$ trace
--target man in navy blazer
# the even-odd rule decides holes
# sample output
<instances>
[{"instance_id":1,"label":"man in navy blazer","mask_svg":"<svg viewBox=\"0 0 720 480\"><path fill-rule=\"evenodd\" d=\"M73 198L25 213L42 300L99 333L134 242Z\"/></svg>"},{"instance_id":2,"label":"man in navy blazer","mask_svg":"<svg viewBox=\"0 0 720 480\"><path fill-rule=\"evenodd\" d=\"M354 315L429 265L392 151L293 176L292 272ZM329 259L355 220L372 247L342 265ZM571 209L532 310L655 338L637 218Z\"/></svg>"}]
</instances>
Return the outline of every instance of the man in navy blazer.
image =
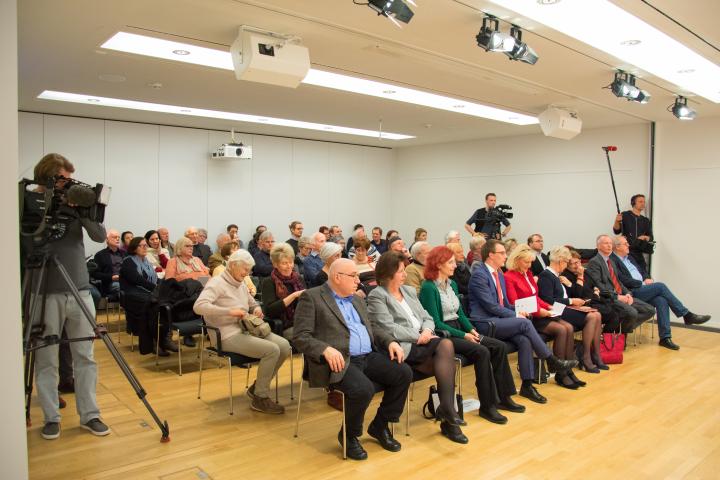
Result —
<instances>
[{"instance_id":1,"label":"man in navy blazer","mask_svg":"<svg viewBox=\"0 0 720 480\"><path fill-rule=\"evenodd\" d=\"M655 282L630 254L630 246L626 237L621 235L613 238L613 253L611 257L619 280L626 288L632 292L633 296L653 305L656 309L658 323L659 345L672 350L678 350L679 346L672 341L669 315L670 309L678 317L683 317L686 324L699 324L707 322L711 317L707 315L698 315L689 311L663 282Z\"/></svg>"},{"instance_id":2,"label":"man in navy blazer","mask_svg":"<svg viewBox=\"0 0 720 480\"><path fill-rule=\"evenodd\" d=\"M522 381L520 395L538 403L546 403L547 399L536 390L532 383L534 375L533 351L541 358L546 360L550 371L564 372L578 365L576 360L561 360L553 355L528 318L518 317L508 302L504 278L501 269L505 262L507 254L501 242L491 239L481 249L482 264L473 269L469 285L470 319L477 331L484 334L489 331L489 321L495 324L495 338L513 343L518 350L518 356ZM524 316L524 312L519 313Z\"/></svg>"}]
</instances>

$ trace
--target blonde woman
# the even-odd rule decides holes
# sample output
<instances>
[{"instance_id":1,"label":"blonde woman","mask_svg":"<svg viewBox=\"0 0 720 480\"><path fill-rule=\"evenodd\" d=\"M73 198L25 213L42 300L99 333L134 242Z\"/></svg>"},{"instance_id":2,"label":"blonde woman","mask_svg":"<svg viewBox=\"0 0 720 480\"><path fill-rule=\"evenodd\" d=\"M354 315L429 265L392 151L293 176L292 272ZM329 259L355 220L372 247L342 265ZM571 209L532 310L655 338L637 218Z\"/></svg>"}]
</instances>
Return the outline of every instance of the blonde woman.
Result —
<instances>
[{"instance_id":1,"label":"blonde woman","mask_svg":"<svg viewBox=\"0 0 720 480\"><path fill-rule=\"evenodd\" d=\"M165 273L165 279L169 279L173 278L179 281L190 279L196 280L201 277L205 276L209 276L209 271L200 258L193 256L193 244L191 240L186 237L182 237L175 243L175 256L168 261Z\"/></svg>"}]
</instances>

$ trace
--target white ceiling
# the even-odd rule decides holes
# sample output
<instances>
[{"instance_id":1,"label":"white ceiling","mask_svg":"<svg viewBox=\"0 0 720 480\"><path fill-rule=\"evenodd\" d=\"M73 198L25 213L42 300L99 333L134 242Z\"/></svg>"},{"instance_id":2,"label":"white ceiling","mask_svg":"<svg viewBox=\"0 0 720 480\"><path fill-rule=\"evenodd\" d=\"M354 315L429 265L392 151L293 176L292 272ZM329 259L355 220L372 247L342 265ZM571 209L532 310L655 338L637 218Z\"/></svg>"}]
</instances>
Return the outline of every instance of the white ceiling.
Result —
<instances>
[{"instance_id":1,"label":"white ceiling","mask_svg":"<svg viewBox=\"0 0 720 480\"><path fill-rule=\"evenodd\" d=\"M531 27L522 38L541 55L535 66L509 61L502 54L485 53L474 42L482 20L481 10L502 15L500 8L484 0L416 0L415 18L401 30L365 6L354 5L352 0L36 0L18 2L20 110L227 130L233 127L238 131L394 147L539 133L539 126L516 126L443 111L305 85L290 89L236 80L232 72L102 50L98 47L120 29L219 48L229 48L242 24L300 37L309 50L313 66L423 89L536 115L552 104L578 111L585 129L671 119L666 107L673 103L675 91L665 81L640 73L639 85L653 94L651 103L643 105L615 98L604 86L611 82L614 69L628 66L611 57L549 29L526 21L521 24ZM416 139L395 141L253 124L38 100L36 96L45 89L269 116L376 130L381 118L384 131L414 135ZM651 4L720 48L720 3L716 0L649 0ZM682 42L718 65L720 53L639 0L615 0L615 3ZM720 115L720 106L697 96L689 99L700 117ZM103 73L127 77L121 84L98 79ZM149 88L148 83L163 83L162 89Z\"/></svg>"}]
</instances>

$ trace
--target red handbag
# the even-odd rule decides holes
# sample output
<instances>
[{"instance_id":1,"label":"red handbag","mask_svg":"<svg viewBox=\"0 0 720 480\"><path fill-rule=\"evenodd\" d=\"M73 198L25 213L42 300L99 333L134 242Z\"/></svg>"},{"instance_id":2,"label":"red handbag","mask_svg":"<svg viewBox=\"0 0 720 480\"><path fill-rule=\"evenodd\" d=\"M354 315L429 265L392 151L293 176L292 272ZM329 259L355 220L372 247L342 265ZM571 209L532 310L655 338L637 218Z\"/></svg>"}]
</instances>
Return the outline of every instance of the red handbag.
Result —
<instances>
[{"instance_id":1,"label":"red handbag","mask_svg":"<svg viewBox=\"0 0 720 480\"><path fill-rule=\"evenodd\" d=\"M607 364L619 364L623 363L623 353L625 346L625 342L626 338L625 334L607 333L603 333L600 346L600 356L603 362Z\"/></svg>"}]
</instances>

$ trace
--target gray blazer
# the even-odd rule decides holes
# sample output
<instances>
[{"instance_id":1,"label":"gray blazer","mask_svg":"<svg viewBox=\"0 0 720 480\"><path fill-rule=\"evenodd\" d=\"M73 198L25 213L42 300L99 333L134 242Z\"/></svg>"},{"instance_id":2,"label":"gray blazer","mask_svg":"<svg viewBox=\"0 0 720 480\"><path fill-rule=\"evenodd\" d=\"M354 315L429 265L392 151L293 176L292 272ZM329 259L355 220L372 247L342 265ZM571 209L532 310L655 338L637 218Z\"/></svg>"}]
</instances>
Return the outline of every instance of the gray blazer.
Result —
<instances>
[{"instance_id":1,"label":"gray blazer","mask_svg":"<svg viewBox=\"0 0 720 480\"><path fill-rule=\"evenodd\" d=\"M348 367L350 354L349 349L350 333L343 315L336 303L333 293L328 284L306 290L299 298L294 317L293 344L298 350L304 354L309 370L310 387L326 387L331 384L339 382L343 377ZM384 331L377 332L373 331L364 300L357 296L353 296L352 303L367 331L373 344L373 349L379 351L387 351L389 344L396 340ZM329 345L341 352L345 360L345 368L342 372L332 373L322 354Z\"/></svg>"},{"instance_id":2,"label":"gray blazer","mask_svg":"<svg viewBox=\"0 0 720 480\"><path fill-rule=\"evenodd\" d=\"M420 330L415 329L402 306L388 291L384 286L378 286L368 295L368 311L371 321L376 332L382 331L386 332L399 342L404 352L406 358L410 353L412 345L416 344L422 330L428 329L434 332L435 323L432 317L422 306L413 287L402 285L400 289L407 303L417 319L423 322Z\"/></svg>"},{"instance_id":3,"label":"gray blazer","mask_svg":"<svg viewBox=\"0 0 720 480\"><path fill-rule=\"evenodd\" d=\"M598 253L586 264L585 275L592 281L592 285L598 288L603 293L611 293L613 298L617 297L610 275L609 270L605 261L602 256ZM620 282L623 294L629 293L626 287ZM618 276L618 272L614 273Z\"/></svg>"}]
</instances>

